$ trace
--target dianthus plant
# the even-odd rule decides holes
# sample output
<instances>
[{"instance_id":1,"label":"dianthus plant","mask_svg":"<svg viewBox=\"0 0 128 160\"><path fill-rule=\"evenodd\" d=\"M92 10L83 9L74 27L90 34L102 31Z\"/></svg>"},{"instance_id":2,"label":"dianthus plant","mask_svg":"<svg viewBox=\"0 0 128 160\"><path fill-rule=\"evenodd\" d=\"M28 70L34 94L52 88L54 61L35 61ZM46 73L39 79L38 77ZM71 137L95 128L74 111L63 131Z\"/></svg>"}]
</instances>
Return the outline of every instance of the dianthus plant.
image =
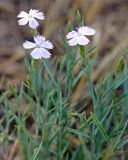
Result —
<instances>
[{"instance_id":1,"label":"dianthus plant","mask_svg":"<svg viewBox=\"0 0 128 160\"><path fill-rule=\"evenodd\" d=\"M25 11L21 11L18 15L17 17L20 18L17 23L21 26L28 25L31 31L33 39L33 41L24 40L23 44L23 48L27 50L30 50L30 54L32 58L30 70L29 80L31 81L32 79L31 75L35 70L35 62L39 61L39 59L43 59L44 65L51 80L51 81L48 86L47 84L48 89L51 84L52 81L53 83L55 88L50 90L52 90L51 94L50 95L54 94L55 95L51 98L53 102L51 105L55 106L56 104L57 112L56 117L54 118L58 118L56 122L59 127L60 127L58 132L57 132L59 136L57 138L59 139L59 143L61 144L62 134L64 127L65 126L61 126L67 123L63 122L68 120L63 120L64 108L69 103L68 100L70 94L73 88L73 82L70 81L71 76L73 67L70 67L76 64L72 61L71 57L67 55L67 59L66 63L68 63L66 69L68 70L66 78L62 78L60 81L58 77L56 78L55 79L54 74L51 70L49 66L44 59L48 59L51 57L52 59L52 54L48 51L54 48L53 44L42 35L39 34L38 30L39 24L38 20L45 20L44 13L39 11L40 10L31 9L27 14ZM92 82L90 77L91 77L90 65L89 63L87 51L85 47L87 46L90 41L87 36L92 36L96 33L95 29L93 29L87 26L81 25L80 25L75 29L77 30L71 30L65 37L66 45L68 45L69 50L74 50L71 48L77 48L77 50L80 54L80 58L82 62L83 62L85 67L84 66L83 70L87 77L90 91L93 93L92 98L93 103L96 104L95 94ZM62 92L63 80L67 81L66 82L66 86L67 86L65 90L67 91L66 95L67 97L62 100ZM32 90L33 86L31 84L27 83L27 84ZM36 133L36 136L38 136L39 129ZM36 82L37 87L38 86L38 82ZM38 104L39 102L38 97L37 100ZM38 117L40 113L41 112L38 112ZM56 99L58 100L54 100L54 98ZM64 105L64 107L61 106ZM42 141L41 144L42 146ZM62 158L57 158L60 159Z\"/></svg>"}]
</instances>

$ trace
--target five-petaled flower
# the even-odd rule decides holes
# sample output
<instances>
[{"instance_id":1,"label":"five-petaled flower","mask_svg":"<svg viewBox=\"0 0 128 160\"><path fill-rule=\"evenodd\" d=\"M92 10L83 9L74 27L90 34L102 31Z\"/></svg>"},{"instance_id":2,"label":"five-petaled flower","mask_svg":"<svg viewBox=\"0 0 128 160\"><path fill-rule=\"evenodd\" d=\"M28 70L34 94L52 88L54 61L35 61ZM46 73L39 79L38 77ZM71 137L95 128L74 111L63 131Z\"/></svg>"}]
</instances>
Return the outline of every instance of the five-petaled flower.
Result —
<instances>
[{"instance_id":1,"label":"five-petaled flower","mask_svg":"<svg viewBox=\"0 0 128 160\"><path fill-rule=\"evenodd\" d=\"M22 19L18 20L19 25L27 25L25 24L29 23L29 27L33 29L37 28L39 25L39 24L36 19L44 20L44 18L45 18L43 13L38 10L32 9L30 9L29 13L27 13L23 11L20 12L17 17Z\"/></svg>"},{"instance_id":2,"label":"five-petaled flower","mask_svg":"<svg viewBox=\"0 0 128 160\"><path fill-rule=\"evenodd\" d=\"M81 45L86 45L90 42L88 38L86 36L94 35L96 32L95 30L91 28L86 26L87 27L83 26L81 27L80 27L76 30L78 31L72 31L68 33L66 37L68 40L68 42L70 46Z\"/></svg>"},{"instance_id":3,"label":"five-petaled flower","mask_svg":"<svg viewBox=\"0 0 128 160\"><path fill-rule=\"evenodd\" d=\"M31 53L31 55L34 59L49 58L51 57L51 53L46 49L53 49L53 44L49 41L45 39L46 38L40 35L38 35L35 37L34 38L35 43L27 41L26 40L23 44L23 47L26 49L33 49Z\"/></svg>"}]
</instances>

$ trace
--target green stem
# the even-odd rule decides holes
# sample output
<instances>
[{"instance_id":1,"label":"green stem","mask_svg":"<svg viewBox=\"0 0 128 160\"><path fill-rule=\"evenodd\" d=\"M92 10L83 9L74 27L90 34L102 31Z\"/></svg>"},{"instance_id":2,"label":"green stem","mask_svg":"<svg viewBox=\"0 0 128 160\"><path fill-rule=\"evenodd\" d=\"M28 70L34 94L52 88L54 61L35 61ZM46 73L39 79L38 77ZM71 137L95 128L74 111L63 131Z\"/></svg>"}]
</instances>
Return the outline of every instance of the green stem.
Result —
<instances>
[{"instance_id":1,"label":"green stem","mask_svg":"<svg viewBox=\"0 0 128 160\"><path fill-rule=\"evenodd\" d=\"M93 83L91 79L91 69L89 68L91 68L89 63L89 59L87 55L86 57L86 50L84 46L80 46L80 53L83 63L85 66L85 71L88 83L91 96L92 96L92 100L94 108L94 113L95 111L96 106L97 102L96 95L94 88Z\"/></svg>"},{"instance_id":2,"label":"green stem","mask_svg":"<svg viewBox=\"0 0 128 160\"><path fill-rule=\"evenodd\" d=\"M58 87L58 85L56 80L53 74L53 71L52 71L50 66L49 65L46 60L43 60L43 63L47 72L49 75L52 81L56 87L57 89Z\"/></svg>"},{"instance_id":3,"label":"green stem","mask_svg":"<svg viewBox=\"0 0 128 160\"><path fill-rule=\"evenodd\" d=\"M84 70L85 70L86 75L87 79L90 92L92 98L93 108L94 106L93 110L94 108L94 114L97 115L97 100L96 95L93 84L91 77L91 69L90 69L91 67L89 62L89 58L87 54L86 56L86 50L84 46L80 46L80 53L83 63L85 66ZM92 145L92 151L93 155L92 159L96 158L94 157L95 153L95 146L96 148L95 141L96 138L95 133L95 128L96 128L95 124L93 124L92 129L92 140L93 138Z\"/></svg>"},{"instance_id":4,"label":"green stem","mask_svg":"<svg viewBox=\"0 0 128 160\"><path fill-rule=\"evenodd\" d=\"M36 37L38 33L37 29L33 29L32 28L31 33L34 38L35 35Z\"/></svg>"}]
</instances>

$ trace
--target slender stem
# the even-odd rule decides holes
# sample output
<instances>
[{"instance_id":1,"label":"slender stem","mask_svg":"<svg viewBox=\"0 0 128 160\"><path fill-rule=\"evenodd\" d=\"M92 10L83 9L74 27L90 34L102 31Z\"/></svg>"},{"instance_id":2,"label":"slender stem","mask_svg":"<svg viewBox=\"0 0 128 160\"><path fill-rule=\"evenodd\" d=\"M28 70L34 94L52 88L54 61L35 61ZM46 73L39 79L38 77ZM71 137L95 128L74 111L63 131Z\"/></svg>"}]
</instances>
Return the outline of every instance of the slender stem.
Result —
<instances>
[{"instance_id":1,"label":"slender stem","mask_svg":"<svg viewBox=\"0 0 128 160\"><path fill-rule=\"evenodd\" d=\"M93 110L94 108L94 114L98 115L97 114L97 102L96 95L93 84L91 77L91 71L90 67L91 68L89 63L89 59L87 55L86 56L86 51L85 47L81 46L80 47L80 53L83 63L85 66L84 70L85 70L86 75L87 79L90 92L92 98L93 108L94 106ZM93 139L92 144L92 149L93 157L92 156L93 160L95 157L95 138L96 140L95 133L95 126L96 128L95 124L93 124L92 129L92 141Z\"/></svg>"},{"instance_id":2,"label":"slender stem","mask_svg":"<svg viewBox=\"0 0 128 160\"><path fill-rule=\"evenodd\" d=\"M94 88L93 83L91 79L91 72L90 68L91 68L89 63L89 59L87 55L86 57L86 51L85 47L81 46L80 47L80 53L83 63L85 66L84 70L85 70L86 75L89 87L90 93L92 97L92 100L94 108L94 114L96 110L95 110L97 103L96 94Z\"/></svg>"},{"instance_id":3,"label":"slender stem","mask_svg":"<svg viewBox=\"0 0 128 160\"><path fill-rule=\"evenodd\" d=\"M56 87L57 89L58 87L58 85L56 81L52 71L51 70L50 66L48 65L47 61L43 60L43 61L45 68L49 75L52 81Z\"/></svg>"}]
</instances>

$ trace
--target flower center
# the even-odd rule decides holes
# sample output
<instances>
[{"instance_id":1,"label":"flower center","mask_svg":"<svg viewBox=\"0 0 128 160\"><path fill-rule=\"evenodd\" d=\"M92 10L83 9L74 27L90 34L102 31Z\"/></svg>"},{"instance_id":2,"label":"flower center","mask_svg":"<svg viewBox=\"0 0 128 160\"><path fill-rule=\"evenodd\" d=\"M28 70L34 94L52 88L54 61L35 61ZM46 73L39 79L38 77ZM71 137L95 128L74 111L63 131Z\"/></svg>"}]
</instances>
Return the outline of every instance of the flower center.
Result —
<instances>
[{"instance_id":1,"label":"flower center","mask_svg":"<svg viewBox=\"0 0 128 160\"><path fill-rule=\"evenodd\" d=\"M32 18L34 17L31 15L29 15L30 20Z\"/></svg>"},{"instance_id":2,"label":"flower center","mask_svg":"<svg viewBox=\"0 0 128 160\"><path fill-rule=\"evenodd\" d=\"M41 48L41 46L40 45L36 45L37 48Z\"/></svg>"},{"instance_id":3,"label":"flower center","mask_svg":"<svg viewBox=\"0 0 128 160\"><path fill-rule=\"evenodd\" d=\"M83 36L80 32L79 35L79 36Z\"/></svg>"}]
</instances>

